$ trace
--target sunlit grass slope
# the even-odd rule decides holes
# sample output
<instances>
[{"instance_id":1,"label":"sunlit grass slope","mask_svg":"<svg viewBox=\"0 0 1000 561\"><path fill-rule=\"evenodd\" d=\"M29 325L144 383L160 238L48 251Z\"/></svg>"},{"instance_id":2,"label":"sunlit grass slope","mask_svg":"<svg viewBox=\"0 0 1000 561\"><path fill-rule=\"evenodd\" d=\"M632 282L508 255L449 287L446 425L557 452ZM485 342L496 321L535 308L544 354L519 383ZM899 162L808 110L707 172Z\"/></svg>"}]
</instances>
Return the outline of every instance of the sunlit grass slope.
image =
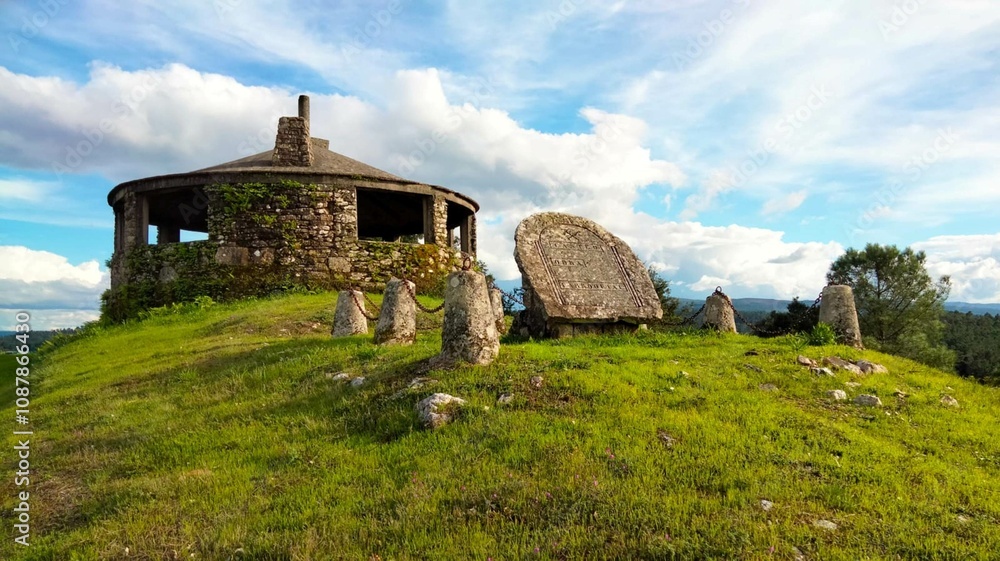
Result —
<instances>
[{"instance_id":1,"label":"sunlit grass slope","mask_svg":"<svg viewBox=\"0 0 1000 561\"><path fill-rule=\"evenodd\" d=\"M1000 554L1000 392L904 360L842 347L801 347L797 340L673 333L535 342L506 342L493 366L419 373L421 361L435 355L440 346L437 319L421 314L422 331L413 347L375 347L367 337L332 340L328 335L334 295L309 295L212 307L97 332L47 353L33 377L32 546L26 550L6 539L0 545L2 559L707 559L996 559ZM794 362L797 354L870 359L888 366L889 375L816 377ZM469 401L456 422L434 432L420 427L414 409L415 402L438 390ZM872 408L826 399L829 388L878 395L885 407ZM12 443L4 459L3 508L10 514L14 496ZM330 378L340 371L367 378L359 389ZM439 381L420 390L404 390L417 374ZM13 404L6 399L0 417L13 425ZM958 399L958 409L940 404L944 393ZM496 403L504 392L515 394L512 403ZM533 375L545 378L540 389L529 383ZM3 369L5 387L12 385L10 368Z\"/></svg>"}]
</instances>

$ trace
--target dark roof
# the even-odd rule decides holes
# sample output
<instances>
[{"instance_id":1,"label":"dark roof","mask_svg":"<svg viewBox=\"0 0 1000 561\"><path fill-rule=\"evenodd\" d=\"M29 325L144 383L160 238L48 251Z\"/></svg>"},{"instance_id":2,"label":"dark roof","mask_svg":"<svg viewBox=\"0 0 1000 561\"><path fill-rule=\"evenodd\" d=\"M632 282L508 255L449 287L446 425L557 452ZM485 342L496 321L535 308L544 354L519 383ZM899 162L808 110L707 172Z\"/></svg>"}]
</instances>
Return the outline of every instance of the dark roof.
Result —
<instances>
[{"instance_id":1,"label":"dark roof","mask_svg":"<svg viewBox=\"0 0 1000 561\"><path fill-rule=\"evenodd\" d=\"M311 166L276 167L272 165L272 150L267 151L207 168L196 170L190 173L211 172L237 172L246 171L259 172L263 171L300 172L358 177L409 183L415 183L410 180L405 179L332 151L328 150L329 143L326 139L311 138L314 160Z\"/></svg>"}]
</instances>

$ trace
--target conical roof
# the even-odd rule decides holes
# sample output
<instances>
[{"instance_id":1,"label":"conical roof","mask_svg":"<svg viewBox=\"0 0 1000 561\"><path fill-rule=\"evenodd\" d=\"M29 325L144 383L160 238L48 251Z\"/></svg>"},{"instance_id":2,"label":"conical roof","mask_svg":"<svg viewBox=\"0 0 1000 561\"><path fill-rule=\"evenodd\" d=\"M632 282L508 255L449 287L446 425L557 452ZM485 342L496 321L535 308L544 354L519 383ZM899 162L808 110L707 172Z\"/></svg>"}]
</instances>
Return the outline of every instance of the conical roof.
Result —
<instances>
[{"instance_id":1,"label":"conical roof","mask_svg":"<svg viewBox=\"0 0 1000 561\"><path fill-rule=\"evenodd\" d=\"M274 166L272 161L273 149L250 156L202 169L196 170L190 173L215 172L251 172L274 171L298 173L338 175L408 183L415 182L405 179L343 155L329 150L329 143L326 139L310 138L312 144L313 162L311 166Z\"/></svg>"}]
</instances>

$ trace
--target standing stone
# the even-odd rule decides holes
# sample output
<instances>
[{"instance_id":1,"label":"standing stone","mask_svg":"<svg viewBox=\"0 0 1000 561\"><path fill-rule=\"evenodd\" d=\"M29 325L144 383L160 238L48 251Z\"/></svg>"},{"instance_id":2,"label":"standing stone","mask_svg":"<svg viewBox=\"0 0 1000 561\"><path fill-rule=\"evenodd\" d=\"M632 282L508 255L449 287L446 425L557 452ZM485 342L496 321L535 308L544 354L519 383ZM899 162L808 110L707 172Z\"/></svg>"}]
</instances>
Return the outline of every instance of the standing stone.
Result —
<instances>
[{"instance_id":1,"label":"standing stone","mask_svg":"<svg viewBox=\"0 0 1000 561\"><path fill-rule=\"evenodd\" d=\"M520 322L532 337L558 337L636 329L639 324L662 318L662 311L658 297L645 267L627 244L594 222L581 217L558 213L540 213L528 217L519 224L515 234L515 259L522 275L523 301L525 308Z\"/></svg>"},{"instance_id":2,"label":"standing stone","mask_svg":"<svg viewBox=\"0 0 1000 561\"><path fill-rule=\"evenodd\" d=\"M719 293L714 293L706 299L704 326L722 332L737 333L734 312L731 303L728 297Z\"/></svg>"},{"instance_id":3,"label":"standing stone","mask_svg":"<svg viewBox=\"0 0 1000 561\"><path fill-rule=\"evenodd\" d=\"M376 344L392 344L409 345L415 341L416 329L416 306L410 292L416 286L411 282L393 277L386 285L378 322L376 326L374 340Z\"/></svg>"},{"instance_id":4,"label":"standing stone","mask_svg":"<svg viewBox=\"0 0 1000 561\"><path fill-rule=\"evenodd\" d=\"M491 304L485 277L482 273L474 271L455 271L448 275L445 294L441 358L447 361L462 361L480 365L490 364L498 354L500 346L495 317Z\"/></svg>"},{"instance_id":5,"label":"standing stone","mask_svg":"<svg viewBox=\"0 0 1000 561\"><path fill-rule=\"evenodd\" d=\"M503 303L503 293L498 287L492 287L489 292L490 300L493 313L495 319L495 323L498 334L504 334L506 331Z\"/></svg>"},{"instance_id":6,"label":"standing stone","mask_svg":"<svg viewBox=\"0 0 1000 561\"><path fill-rule=\"evenodd\" d=\"M861 335L853 292L850 286L842 285L829 285L823 289L820 308L819 321L830 325L836 331L838 343L853 346L857 348L862 348Z\"/></svg>"},{"instance_id":7,"label":"standing stone","mask_svg":"<svg viewBox=\"0 0 1000 561\"><path fill-rule=\"evenodd\" d=\"M368 321L358 306L364 306L363 294L359 291L349 290L339 291L336 307L332 333L332 337L341 337L368 333Z\"/></svg>"}]
</instances>

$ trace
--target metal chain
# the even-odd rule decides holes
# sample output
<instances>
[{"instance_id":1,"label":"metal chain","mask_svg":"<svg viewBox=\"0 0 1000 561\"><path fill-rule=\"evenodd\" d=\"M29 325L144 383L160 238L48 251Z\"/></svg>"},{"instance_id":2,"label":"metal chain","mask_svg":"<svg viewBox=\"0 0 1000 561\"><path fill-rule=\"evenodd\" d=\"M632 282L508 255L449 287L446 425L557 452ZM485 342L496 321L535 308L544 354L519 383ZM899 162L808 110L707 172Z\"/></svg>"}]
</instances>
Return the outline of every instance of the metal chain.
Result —
<instances>
[{"instance_id":1,"label":"metal chain","mask_svg":"<svg viewBox=\"0 0 1000 561\"><path fill-rule=\"evenodd\" d=\"M351 292L352 299L355 305L364 317L371 321L378 321L380 316L372 316L367 313L363 304L358 300L357 295L358 292L361 292L364 297L367 301L371 302L366 293L360 291L356 289L352 289ZM373 303L372 303L373 307L377 310L380 308Z\"/></svg>"},{"instance_id":2,"label":"metal chain","mask_svg":"<svg viewBox=\"0 0 1000 561\"><path fill-rule=\"evenodd\" d=\"M444 307L444 303L434 308L429 308L420 303L416 296L413 286L413 283L405 279L402 279L412 300L419 309L427 313L434 314L441 311Z\"/></svg>"}]
</instances>

